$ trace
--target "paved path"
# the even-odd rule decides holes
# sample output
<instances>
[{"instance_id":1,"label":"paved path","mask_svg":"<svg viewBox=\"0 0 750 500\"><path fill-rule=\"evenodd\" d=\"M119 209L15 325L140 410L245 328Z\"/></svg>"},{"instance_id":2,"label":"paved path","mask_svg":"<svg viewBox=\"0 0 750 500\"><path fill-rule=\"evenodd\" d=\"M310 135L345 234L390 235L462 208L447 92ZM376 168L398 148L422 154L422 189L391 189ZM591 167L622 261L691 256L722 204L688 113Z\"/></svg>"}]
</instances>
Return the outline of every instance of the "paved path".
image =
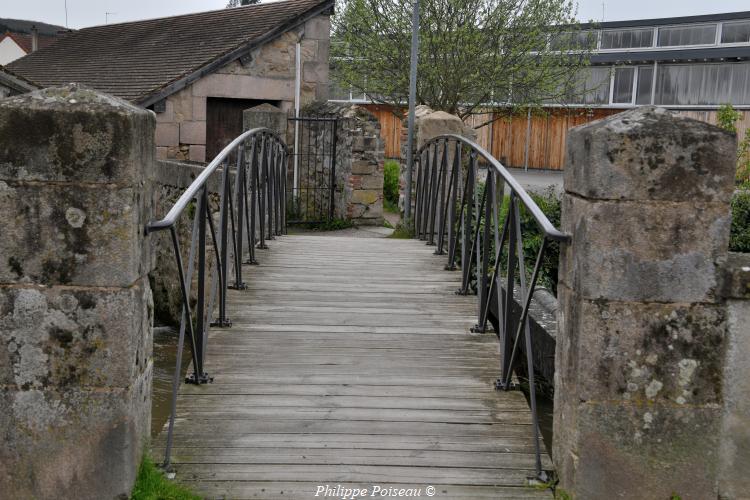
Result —
<instances>
[{"instance_id":1,"label":"paved path","mask_svg":"<svg viewBox=\"0 0 750 500\"><path fill-rule=\"evenodd\" d=\"M374 239L310 235L291 235L269 242L270 249L257 252L261 265L245 268L248 290L229 292L229 314L235 326L210 333L206 367L216 381L210 385L181 387L173 457L177 479L210 498L314 499L318 486L365 488L382 487L422 488L421 498L428 498L428 486L435 488L434 498L456 499L551 498L551 493L524 486L527 476L533 475L533 443L530 413L522 393L496 393L491 386L498 374L497 343L493 334L475 335L468 333L475 320L475 297L454 296L461 275L443 270L444 258L432 255L433 248L413 240ZM164 431L154 447L158 457Z\"/></svg>"}]
</instances>

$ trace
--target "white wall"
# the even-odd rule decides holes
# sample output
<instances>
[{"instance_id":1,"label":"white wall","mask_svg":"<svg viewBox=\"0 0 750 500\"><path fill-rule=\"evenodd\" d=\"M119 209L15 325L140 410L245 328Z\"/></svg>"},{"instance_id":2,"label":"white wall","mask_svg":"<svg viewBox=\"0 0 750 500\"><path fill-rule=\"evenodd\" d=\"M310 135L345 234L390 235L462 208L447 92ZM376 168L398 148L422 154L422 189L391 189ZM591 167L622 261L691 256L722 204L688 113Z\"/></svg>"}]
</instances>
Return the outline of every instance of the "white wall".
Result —
<instances>
[{"instance_id":1,"label":"white wall","mask_svg":"<svg viewBox=\"0 0 750 500\"><path fill-rule=\"evenodd\" d=\"M9 37L5 37L0 43L0 65L5 65L17 59L26 55L25 51L19 47L17 43Z\"/></svg>"}]
</instances>

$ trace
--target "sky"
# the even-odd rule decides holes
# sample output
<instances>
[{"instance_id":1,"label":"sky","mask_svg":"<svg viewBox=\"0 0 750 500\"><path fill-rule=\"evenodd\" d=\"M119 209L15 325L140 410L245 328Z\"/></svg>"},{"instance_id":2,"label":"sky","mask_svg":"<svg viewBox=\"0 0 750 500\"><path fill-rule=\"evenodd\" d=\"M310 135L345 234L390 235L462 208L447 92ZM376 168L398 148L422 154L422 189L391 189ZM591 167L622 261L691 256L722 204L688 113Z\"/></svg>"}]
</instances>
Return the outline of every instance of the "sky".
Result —
<instances>
[{"instance_id":1,"label":"sky","mask_svg":"<svg viewBox=\"0 0 750 500\"><path fill-rule=\"evenodd\" d=\"M175 15L208 10L224 8L228 0L0 0L0 18L26 19L66 26L65 5L67 1L68 27L75 29L96 25ZM717 13L750 10L750 2L745 0L646 0L579 0L578 17L583 21L590 20L601 21L603 13L605 21L652 18Z\"/></svg>"}]
</instances>

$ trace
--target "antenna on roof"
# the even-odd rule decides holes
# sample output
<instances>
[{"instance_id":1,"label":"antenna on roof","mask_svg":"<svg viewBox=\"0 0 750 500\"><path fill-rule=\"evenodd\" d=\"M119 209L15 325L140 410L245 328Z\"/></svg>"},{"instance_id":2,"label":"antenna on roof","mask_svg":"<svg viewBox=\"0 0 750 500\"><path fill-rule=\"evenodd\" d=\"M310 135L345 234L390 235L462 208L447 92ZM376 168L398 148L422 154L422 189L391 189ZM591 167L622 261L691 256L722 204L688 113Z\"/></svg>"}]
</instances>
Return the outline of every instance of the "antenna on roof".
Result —
<instances>
[{"instance_id":1,"label":"antenna on roof","mask_svg":"<svg viewBox=\"0 0 750 500\"><path fill-rule=\"evenodd\" d=\"M602 2L602 22L606 21L605 20L605 2Z\"/></svg>"},{"instance_id":2,"label":"antenna on roof","mask_svg":"<svg viewBox=\"0 0 750 500\"><path fill-rule=\"evenodd\" d=\"M105 12L105 24L108 24L108 19L110 15L115 15L118 13L110 12Z\"/></svg>"},{"instance_id":3,"label":"antenna on roof","mask_svg":"<svg viewBox=\"0 0 750 500\"><path fill-rule=\"evenodd\" d=\"M68 15L67 4L67 0L64 1L65 19L65 25L67 29L68 27Z\"/></svg>"}]
</instances>

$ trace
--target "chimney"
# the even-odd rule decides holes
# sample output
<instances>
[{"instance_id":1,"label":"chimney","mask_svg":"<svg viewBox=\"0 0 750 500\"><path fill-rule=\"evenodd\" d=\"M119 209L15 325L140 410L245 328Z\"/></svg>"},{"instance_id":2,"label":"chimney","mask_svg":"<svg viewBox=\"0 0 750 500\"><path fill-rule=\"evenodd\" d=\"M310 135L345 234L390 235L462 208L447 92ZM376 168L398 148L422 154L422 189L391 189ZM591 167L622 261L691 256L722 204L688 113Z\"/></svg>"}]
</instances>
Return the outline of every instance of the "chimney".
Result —
<instances>
[{"instance_id":1,"label":"chimney","mask_svg":"<svg viewBox=\"0 0 750 500\"><path fill-rule=\"evenodd\" d=\"M34 52L38 50L38 30L37 28L34 24L31 28L32 43L32 47L31 51Z\"/></svg>"}]
</instances>

